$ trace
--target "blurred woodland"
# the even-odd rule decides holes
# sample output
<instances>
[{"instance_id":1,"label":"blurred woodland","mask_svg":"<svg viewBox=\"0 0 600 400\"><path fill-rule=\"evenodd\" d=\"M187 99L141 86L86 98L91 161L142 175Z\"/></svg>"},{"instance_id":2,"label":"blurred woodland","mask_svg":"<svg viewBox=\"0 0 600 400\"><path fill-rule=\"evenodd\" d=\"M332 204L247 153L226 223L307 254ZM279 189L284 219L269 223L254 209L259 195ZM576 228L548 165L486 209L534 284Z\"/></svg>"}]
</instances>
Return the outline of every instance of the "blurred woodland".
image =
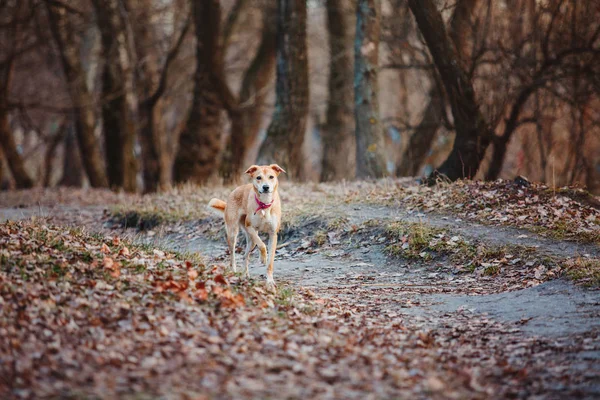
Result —
<instances>
[{"instance_id":1,"label":"blurred woodland","mask_svg":"<svg viewBox=\"0 0 600 400\"><path fill-rule=\"evenodd\" d=\"M2 190L33 187L76 186L106 187L131 192L155 192L179 183L238 182L247 166L257 162L278 162L293 180L325 181L390 176L430 176L430 183L441 177L494 179L519 175L554 185L580 184L600 193L600 0L4 0L0 0L0 171Z\"/></svg>"}]
</instances>

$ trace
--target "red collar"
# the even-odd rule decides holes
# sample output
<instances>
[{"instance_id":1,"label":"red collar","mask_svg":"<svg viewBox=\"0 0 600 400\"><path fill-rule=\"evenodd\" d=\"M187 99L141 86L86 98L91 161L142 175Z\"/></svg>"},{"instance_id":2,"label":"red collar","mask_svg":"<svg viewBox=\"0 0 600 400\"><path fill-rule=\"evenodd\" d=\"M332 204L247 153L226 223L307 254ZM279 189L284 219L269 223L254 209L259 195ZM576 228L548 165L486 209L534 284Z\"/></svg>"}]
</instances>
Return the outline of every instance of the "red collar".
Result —
<instances>
[{"instance_id":1,"label":"red collar","mask_svg":"<svg viewBox=\"0 0 600 400\"><path fill-rule=\"evenodd\" d=\"M255 195L255 201L257 202L258 206L254 214L256 214L258 211L270 208L272 204L272 202L267 204L268 203L264 203L261 201L260 200L256 194Z\"/></svg>"}]
</instances>

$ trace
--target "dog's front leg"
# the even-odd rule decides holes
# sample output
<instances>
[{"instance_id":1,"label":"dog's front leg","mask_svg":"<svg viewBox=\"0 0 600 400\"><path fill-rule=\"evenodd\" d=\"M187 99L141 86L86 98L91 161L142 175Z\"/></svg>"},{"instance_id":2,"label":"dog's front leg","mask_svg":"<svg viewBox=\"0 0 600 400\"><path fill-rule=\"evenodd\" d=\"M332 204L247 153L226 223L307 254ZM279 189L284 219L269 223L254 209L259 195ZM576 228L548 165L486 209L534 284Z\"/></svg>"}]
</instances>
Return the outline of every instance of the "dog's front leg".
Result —
<instances>
[{"instance_id":1,"label":"dog's front leg","mask_svg":"<svg viewBox=\"0 0 600 400\"><path fill-rule=\"evenodd\" d=\"M251 225L247 225L246 228L247 233L249 234L254 244L258 246L260 252L261 260L264 264L267 264L267 250L266 246L262 240L260 238L257 231Z\"/></svg>"},{"instance_id":2,"label":"dog's front leg","mask_svg":"<svg viewBox=\"0 0 600 400\"><path fill-rule=\"evenodd\" d=\"M277 244L277 232L269 232L269 260L267 268L267 284L273 287L276 287L273 277L274 264L274 260Z\"/></svg>"}]
</instances>

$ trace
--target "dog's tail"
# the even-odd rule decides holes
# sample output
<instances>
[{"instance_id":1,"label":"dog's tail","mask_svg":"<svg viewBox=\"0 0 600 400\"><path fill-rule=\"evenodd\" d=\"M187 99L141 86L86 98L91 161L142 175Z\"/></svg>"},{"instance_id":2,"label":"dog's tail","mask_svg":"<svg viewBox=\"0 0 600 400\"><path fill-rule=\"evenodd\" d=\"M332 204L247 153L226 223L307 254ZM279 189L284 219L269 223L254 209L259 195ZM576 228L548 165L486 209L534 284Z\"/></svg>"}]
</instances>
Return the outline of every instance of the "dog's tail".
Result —
<instances>
[{"instance_id":1,"label":"dog's tail","mask_svg":"<svg viewBox=\"0 0 600 400\"><path fill-rule=\"evenodd\" d=\"M214 198L213 197L208 204L208 208L219 215L223 215L225 210L226 204L224 201Z\"/></svg>"}]
</instances>

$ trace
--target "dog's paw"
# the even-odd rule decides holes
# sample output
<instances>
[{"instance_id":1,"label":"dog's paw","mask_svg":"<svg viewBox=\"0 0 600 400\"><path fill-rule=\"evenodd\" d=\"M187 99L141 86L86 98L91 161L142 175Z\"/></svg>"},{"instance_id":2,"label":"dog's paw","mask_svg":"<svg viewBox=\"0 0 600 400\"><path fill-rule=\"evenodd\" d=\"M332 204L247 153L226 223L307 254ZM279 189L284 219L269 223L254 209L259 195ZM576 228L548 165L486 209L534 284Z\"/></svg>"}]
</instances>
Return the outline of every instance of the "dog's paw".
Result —
<instances>
[{"instance_id":1,"label":"dog's paw","mask_svg":"<svg viewBox=\"0 0 600 400\"><path fill-rule=\"evenodd\" d=\"M267 277L267 280L266 285L268 289L274 292L276 292L276 285L274 281L273 277Z\"/></svg>"}]
</instances>

